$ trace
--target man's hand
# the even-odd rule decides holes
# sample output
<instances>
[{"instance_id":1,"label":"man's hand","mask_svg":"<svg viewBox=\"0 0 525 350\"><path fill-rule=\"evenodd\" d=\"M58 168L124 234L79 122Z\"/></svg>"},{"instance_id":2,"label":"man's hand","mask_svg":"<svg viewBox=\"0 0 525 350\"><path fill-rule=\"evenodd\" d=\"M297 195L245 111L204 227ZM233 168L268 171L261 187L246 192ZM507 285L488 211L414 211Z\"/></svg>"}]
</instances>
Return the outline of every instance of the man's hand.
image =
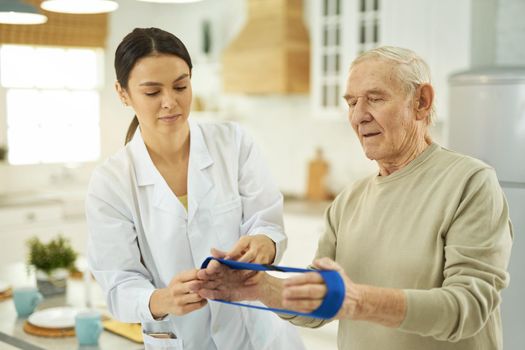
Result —
<instances>
[{"instance_id":1,"label":"man's hand","mask_svg":"<svg viewBox=\"0 0 525 350\"><path fill-rule=\"evenodd\" d=\"M320 306L327 291L324 281L320 274L315 272L310 272L284 280L283 299L283 306L288 309L305 313L309 313L316 309ZM335 319L354 318L357 312L358 302L360 299L360 291L356 286L348 277L342 268L335 262L328 258L322 258L315 261L313 267L324 270L335 270L342 276L345 285L346 295L342 306Z\"/></svg>"},{"instance_id":2,"label":"man's hand","mask_svg":"<svg viewBox=\"0 0 525 350\"><path fill-rule=\"evenodd\" d=\"M258 299L259 283L263 275L256 271L234 270L212 259L205 269L198 270L197 277L201 282L199 288L194 290L202 297L209 299L220 299L229 301L252 300ZM213 257L218 258L226 258L226 253L212 248L211 252Z\"/></svg>"}]
</instances>

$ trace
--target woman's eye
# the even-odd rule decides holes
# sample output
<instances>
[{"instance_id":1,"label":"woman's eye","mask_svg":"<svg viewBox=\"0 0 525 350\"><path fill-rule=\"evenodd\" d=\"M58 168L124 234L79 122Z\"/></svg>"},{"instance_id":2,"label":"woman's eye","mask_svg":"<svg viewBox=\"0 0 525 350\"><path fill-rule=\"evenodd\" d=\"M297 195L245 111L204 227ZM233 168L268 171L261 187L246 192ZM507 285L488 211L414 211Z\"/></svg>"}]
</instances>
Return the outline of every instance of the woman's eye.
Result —
<instances>
[{"instance_id":1,"label":"woman's eye","mask_svg":"<svg viewBox=\"0 0 525 350\"><path fill-rule=\"evenodd\" d=\"M180 86L182 87L175 87L175 90L180 91L182 91L186 89L188 87L184 86Z\"/></svg>"},{"instance_id":2,"label":"woman's eye","mask_svg":"<svg viewBox=\"0 0 525 350\"><path fill-rule=\"evenodd\" d=\"M157 91L155 92L146 92L145 94L148 96L154 96L158 94L159 92Z\"/></svg>"}]
</instances>

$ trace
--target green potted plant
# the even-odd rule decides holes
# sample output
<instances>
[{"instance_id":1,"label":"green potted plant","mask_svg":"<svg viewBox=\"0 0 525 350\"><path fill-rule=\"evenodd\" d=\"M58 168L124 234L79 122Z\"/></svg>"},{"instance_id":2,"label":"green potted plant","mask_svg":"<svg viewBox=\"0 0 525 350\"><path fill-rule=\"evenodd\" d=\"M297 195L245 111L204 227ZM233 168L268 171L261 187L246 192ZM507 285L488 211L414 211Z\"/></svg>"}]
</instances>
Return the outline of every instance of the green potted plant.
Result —
<instances>
[{"instance_id":1,"label":"green potted plant","mask_svg":"<svg viewBox=\"0 0 525 350\"><path fill-rule=\"evenodd\" d=\"M0 162L3 161L7 160L7 154L8 150L6 146L2 145L0 145Z\"/></svg>"},{"instance_id":2,"label":"green potted plant","mask_svg":"<svg viewBox=\"0 0 525 350\"><path fill-rule=\"evenodd\" d=\"M65 293L66 287L66 281L70 270L74 269L74 264L77 257L77 253L73 249L68 239L59 234L57 237L46 244L42 242L36 237L31 238L27 242L29 249L28 264L34 266L36 270L37 287L44 296L48 296Z\"/></svg>"}]
</instances>

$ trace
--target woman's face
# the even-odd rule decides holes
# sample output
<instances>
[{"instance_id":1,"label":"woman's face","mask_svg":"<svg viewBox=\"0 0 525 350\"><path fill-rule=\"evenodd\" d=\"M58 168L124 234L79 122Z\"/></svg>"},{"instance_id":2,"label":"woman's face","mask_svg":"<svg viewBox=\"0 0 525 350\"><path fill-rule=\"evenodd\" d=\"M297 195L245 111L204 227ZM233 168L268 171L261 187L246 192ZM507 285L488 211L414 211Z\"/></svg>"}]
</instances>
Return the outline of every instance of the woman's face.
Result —
<instances>
[{"instance_id":1,"label":"woman's face","mask_svg":"<svg viewBox=\"0 0 525 350\"><path fill-rule=\"evenodd\" d=\"M118 83L116 87L123 102L132 107L136 114L140 124L142 133L146 135L169 134L186 126L191 106L192 93L189 67L184 60L175 55L159 54L145 57L137 61L130 74L127 89L122 89Z\"/></svg>"}]
</instances>

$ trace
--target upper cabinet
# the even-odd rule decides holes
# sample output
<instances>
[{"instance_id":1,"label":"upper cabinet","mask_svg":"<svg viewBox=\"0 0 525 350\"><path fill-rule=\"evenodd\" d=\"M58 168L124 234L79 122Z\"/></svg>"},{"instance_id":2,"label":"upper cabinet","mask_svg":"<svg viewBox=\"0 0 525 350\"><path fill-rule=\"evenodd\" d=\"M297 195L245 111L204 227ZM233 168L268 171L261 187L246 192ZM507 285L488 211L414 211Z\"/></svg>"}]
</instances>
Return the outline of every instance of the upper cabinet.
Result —
<instances>
[{"instance_id":1,"label":"upper cabinet","mask_svg":"<svg viewBox=\"0 0 525 350\"><path fill-rule=\"evenodd\" d=\"M439 122L447 119L448 77L453 72L475 66L494 64L495 50L495 25L497 0L468 0L464 1L448 0L398 0L394 1L376 0L311 0L310 13L312 46L311 89L313 109L316 115L325 119L344 119L346 106L342 97L344 93L348 69L351 62L362 52L380 45L400 46L411 49L424 58L429 65L436 93L436 104Z\"/></svg>"},{"instance_id":2,"label":"upper cabinet","mask_svg":"<svg viewBox=\"0 0 525 350\"><path fill-rule=\"evenodd\" d=\"M380 44L381 16L381 0L312 0L311 9L312 65L312 84L311 89L313 109L316 115L325 119L344 119L346 105L343 97L346 81L346 75L350 62L361 52L375 47Z\"/></svg>"}]
</instances>

